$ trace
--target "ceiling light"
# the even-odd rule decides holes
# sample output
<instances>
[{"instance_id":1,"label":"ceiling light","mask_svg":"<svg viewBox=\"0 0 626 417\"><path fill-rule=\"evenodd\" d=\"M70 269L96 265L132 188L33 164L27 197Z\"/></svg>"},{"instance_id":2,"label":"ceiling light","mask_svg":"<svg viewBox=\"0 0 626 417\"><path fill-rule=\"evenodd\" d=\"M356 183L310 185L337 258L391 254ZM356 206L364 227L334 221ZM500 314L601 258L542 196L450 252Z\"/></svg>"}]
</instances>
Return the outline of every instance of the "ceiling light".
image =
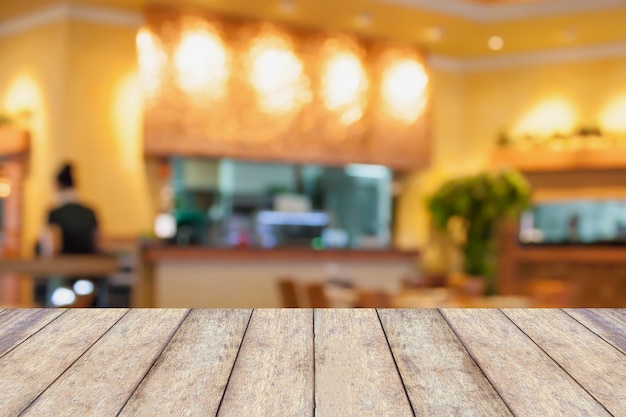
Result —
<instances>
[{"instance_id":1,"label":"ceiling light","mask_svg":"<svg viewBox=\"0 0 626 417\"><path fill-rule=\"evenodd\" d=\"M504 45L504 42L502 38L498 36L491 36L488 41L488 45L491 50L497 51L502 49Z\"/></svg>"},{"instance_id":2,"label":"ceiling light","mask_svg":"<svg viewBox=\"0 0 626 417\"><path fill-rule=\"evenodd\" d=\"M429 27L426 32L427 37L429 41L433 42L437 42L443 39L445 33L442 27Z\"/></svg>"},{"instance_id":3,"label":"ceiling light","mask_svg":"<svg viewBox=\"0 0 626 417\"><path fill-rule=\"evenodd\" d=\"M362 27L369 26L372 24L373 20L371 13L364 12L357 15L356 20L357 24Z\"/></svg>"}]
</instances>

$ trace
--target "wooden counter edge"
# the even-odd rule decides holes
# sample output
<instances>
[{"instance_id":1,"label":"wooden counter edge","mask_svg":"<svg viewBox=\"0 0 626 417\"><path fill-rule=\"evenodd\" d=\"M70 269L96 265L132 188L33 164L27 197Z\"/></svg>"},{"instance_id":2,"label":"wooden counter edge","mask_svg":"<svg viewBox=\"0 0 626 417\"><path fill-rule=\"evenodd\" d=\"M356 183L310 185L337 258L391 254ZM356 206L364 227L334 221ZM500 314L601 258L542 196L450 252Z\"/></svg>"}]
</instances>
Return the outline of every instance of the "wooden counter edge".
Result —
<instances>
[{"instance_id":1,"label":"wooden counter edge","mask_svg":"<svg viewBox=\"0 0 626 417\"><path fill-rule=\"evenodd\" d=\"M278 249L239 248L235 249L225 249L194 247L148 247L143 249L143 260L150 262L155 262L167 260L195 260L202 261L206 260L217 261L303 261L374 261L378 262L410 260L418 257L418 251L404 251L391 249L381 250L321 250L288 248Z\"/></svg>"}]
</instances>

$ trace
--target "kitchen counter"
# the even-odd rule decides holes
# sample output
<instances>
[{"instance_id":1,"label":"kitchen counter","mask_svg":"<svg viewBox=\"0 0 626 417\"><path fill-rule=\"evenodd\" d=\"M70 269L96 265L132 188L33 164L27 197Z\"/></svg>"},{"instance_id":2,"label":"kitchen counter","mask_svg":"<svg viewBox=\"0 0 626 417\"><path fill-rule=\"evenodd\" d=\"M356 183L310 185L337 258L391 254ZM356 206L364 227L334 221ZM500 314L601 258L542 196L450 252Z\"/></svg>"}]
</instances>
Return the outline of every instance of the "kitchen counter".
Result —
<instances>
[{"instance_id":1,"label":"kitchen counter","mask_svg":"<svg viewBox=\"0 0 626 417\"><path fill-rule=\"evenodd\" d=\"M356 287L395 293L401 289L401 280L413 269L419 253L394 250L315 250L307 248L283 248L271 249L243 248L223 249L202 247L145 246L142 252L143 267L140 279L135 289L133 307L157 307L178 308L183 307L206 308L275 308L283 306L277 282L282 279L290 279L299 283L324 282L330 278L344 278L351 281Z\"/></svg>"}]
</instances>

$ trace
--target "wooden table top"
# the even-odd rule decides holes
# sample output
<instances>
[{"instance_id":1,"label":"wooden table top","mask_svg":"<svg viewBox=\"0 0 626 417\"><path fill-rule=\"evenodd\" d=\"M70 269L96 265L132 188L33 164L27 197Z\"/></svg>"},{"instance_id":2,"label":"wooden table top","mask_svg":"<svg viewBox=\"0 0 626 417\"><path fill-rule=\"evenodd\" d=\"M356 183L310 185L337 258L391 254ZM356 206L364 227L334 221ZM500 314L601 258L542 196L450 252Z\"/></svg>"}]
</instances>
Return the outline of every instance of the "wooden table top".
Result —
<instances>
[{"instance_id":1,"label":"wooden table top","mask_svg":"<svg viewBox=\"0 0 626 417\"><path fill-rule=\"evenodd\" d=\"M314 416L562 416L626 416L626 310L445 309L441 310L303 309L263 310L103 309L0 310L0 416Z\"/></svg>"}]
</instances>

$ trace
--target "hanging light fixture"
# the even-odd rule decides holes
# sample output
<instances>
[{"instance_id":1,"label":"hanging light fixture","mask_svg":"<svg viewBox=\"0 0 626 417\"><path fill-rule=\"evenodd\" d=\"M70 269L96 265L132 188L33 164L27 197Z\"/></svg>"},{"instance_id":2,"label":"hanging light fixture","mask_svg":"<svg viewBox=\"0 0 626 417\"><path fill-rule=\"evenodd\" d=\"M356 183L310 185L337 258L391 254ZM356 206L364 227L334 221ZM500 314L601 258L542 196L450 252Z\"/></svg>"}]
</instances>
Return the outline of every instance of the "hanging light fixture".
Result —
<instances>
[{"instance_id":1,"label":"hanging light fixture","mask_svg":"<svg viewBox=\"0 0 626 417\"><path fill-rule=\"evenodd\" d=\"M366 95L369 83L364 67L360 58L349 46L341 43L335 39L329 39L322 48L322 55L325 59L321 75L322 76L320 94L326 108L336 114L343 125L351 125L362 118L366 104Z\"/></svg>"},{"instance_id":2,"label":"hanging light fixture","mask_svg":"<svg viewBox=\"0 0 626 417\"><path fill-rule=\"evenodd\" d=\"M222 98L226 95L229 76L228 53L221 36L216 26L209 23L197 20L187 20L183 25L183 31L181 39L174 52L173 61L176 72L177 85L190 96L214 100Z\"/></svg>"},{"instance_id":3,"label":"hanging light fixture","mask_svg":"<svg viewBox=\"0 0 626 417\"><path fill-rule=\"evenodd\" d=\"M420 116L425 106L427 100L426 89L428 82L428 77L424 68L417 60L409 58L399 58L390 62L384 71L381 86L381 93L386 110L393 118L408 125L414 123Z\"/></svg>"},{"instance_id":4,"label":"hanging light fixture","mask_svg":"<svg viewBox=\"0 0 626 417\"><path fill-rule=\"evenodd\" d=\"M303 64L294 52L290 40L285 36L274 31L266 30L254 39L248 53L248 62L249 80L257 95L257 101L260 108L264 113L275 115L288 114L299 110L303 104L311 99L311 94L308 88L308 80L304 72Z\"/></svg>"}]
</instances>

